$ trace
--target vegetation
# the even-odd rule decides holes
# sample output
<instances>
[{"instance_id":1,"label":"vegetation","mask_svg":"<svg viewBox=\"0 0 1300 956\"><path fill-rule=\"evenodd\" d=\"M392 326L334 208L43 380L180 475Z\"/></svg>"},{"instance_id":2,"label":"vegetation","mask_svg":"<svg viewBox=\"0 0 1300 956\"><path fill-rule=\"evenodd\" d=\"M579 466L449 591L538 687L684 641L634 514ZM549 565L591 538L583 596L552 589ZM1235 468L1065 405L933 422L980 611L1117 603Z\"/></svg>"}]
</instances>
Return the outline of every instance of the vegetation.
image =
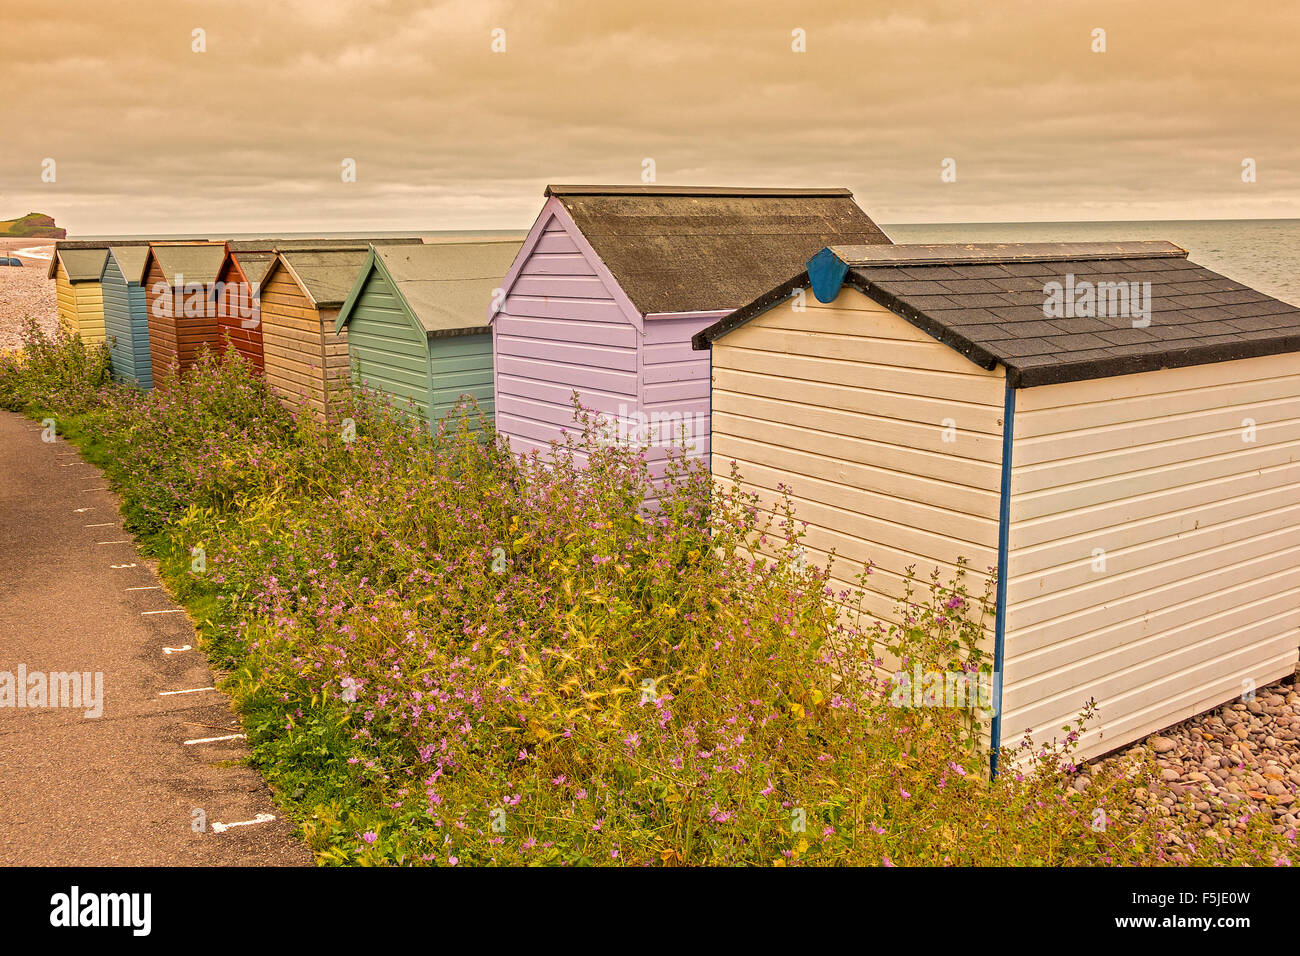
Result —
<instances>
[{"instance_id":1,"label":"vegetation","mask_svg":"<svg viewBox=\"0 0 1300 956\"><path fill-rule=\"evenodd\" d=\"M66 237L66 230L56 226L53 218L47 215L36 213L31 213L14 220L0 221L0 237L21 238L29 237L36 238L48 238L61 239Z\"/></svg>"},{"instance_id":2,"label":"vegetation","mask_svg":"<svg viewBox=\"0 0 1300 956\"><path fill-rule=\"evenodd\" d=\"M989 669L978 648L990 612L987 593L971 594L965 578L920 581L892 625L852 611L858 596L828 593L829 570L802 561L799 525L788 503L771 514L743 491L736 476L715 489L705 469L677 457L655 509L642 507L650 483L643 449L587 439L587 414L546 456L512 457L471 405L458 409L433 431L364 392L348 397L337 424L287 413L235 353L206 357L169 390L145 393L107 381L105 353L29 329L25 356L0 358L0 405L56 421L105 470L123 498L125 518L199 625L202 642L243 720L256 764L323 864L1115 865L1172 862L1270 862L1294 850L1261 820L1242 837L1211 836L1177 845L1132 798L1153 768L1097 771L1084 794L1069 788L1074 725L1051 747L1023 745L1000 756L1004 771L990 781L980 711L967 707L895 707L889 682L873 676L882 658L975 676Z\"/></svg>"}]
</instances>

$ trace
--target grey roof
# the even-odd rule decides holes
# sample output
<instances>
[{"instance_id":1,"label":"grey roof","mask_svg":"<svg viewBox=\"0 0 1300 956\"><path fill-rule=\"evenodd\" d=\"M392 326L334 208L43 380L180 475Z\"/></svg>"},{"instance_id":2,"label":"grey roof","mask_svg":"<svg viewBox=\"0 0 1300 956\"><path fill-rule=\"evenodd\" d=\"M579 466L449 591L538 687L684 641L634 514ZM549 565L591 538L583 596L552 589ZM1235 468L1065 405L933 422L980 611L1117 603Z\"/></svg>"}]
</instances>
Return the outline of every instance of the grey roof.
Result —
<instances>
[{"instance_id":1,"label":"grey roof","mask_svg":"<svg viewBox=\"0 0 1300 956\"><path fill-rule=\"evenodd\" d=\"M488 312L494 290L500 287L522 244L518 239L493 241L433 243L415 247L397 246L376 247L375 253L413 314L430 336L488 330Z\"/></svg>"},{"instance_id":2,"label":"grey roof","mask_svg":"<svg viewBox=\"0 0 1300 956\"><path fill-rule=\"evenodd\" d=\"M148 257L149 248L147 244L139 244L123 245L114 243L110 247L110 252L116 261L123 276L127 281L139 284L143 281L144 268Z\"/></svg>"},{"instance_id":3,"label":"grey roof","mask_svg":"<svg viewBox=\"0 0 1300 956\"><path fill-rule=\"evenodd\" d=\"M92 248L58 249L56 258L61 261L71 283L91 281L97 282L101 279L108 252L107 247ZM57 274L57 265L54 270Z\"/></svg>"},{"instance_id":4,"label":"grey roof","mask_svg":"<svg viewBox=\"0 0 1300 956\"><path fill-rule=\"evenodd\" d=\"M232 252L257 251L268 252L280 249L366 249L371 243L389 244L418 243L422 241L419 236L396 237L378 237L353 236L349 237L301 237L291 238L269 237L253 239L230 240L227 244Z\"/></svg>"},{"instance_id":5,"label":"grey roof","mask_svg":"<svg viewBox=\"0 0 1300 956\"><path fill-rule=\"evenodd\" d=\"M260 285L275 260L275 253L271 251L236 251L232 249L232 255L248 282Z\"/></svg>"},{"instance_id":6,"label":"grey roof","mask_svg":"<svg viewBox=\"0 0 1300 956\"><path fill-rule=\"evenodd\" d=\"M56 277L59 262L63 260L64 268L69 272L71 281L99 281L102 276L102 270L107 258L107 251L110 246L148 246L148 240L57 240L47 269L47 278ZM78 253L103 251L103 255L98 258L99 274L90 275L97 257ZM77 278L72 278L74 267L77 274ZM73 267L69 267L69 262L74 263Z\"/></svg>"},{"instance_id":7,"label":"grey roof","mask_svg":"<svg viewBox=\"0 0 1300 956\"><path fill-rule=\"evenodd\" d=\"M745 189L714 187L628 186L552 186L545 193L558 199L637 309L644 314L736 309L803 267L805 260L830 243L889 244L889 240L854 201L848 189Z\"/></svg>"},{"instance_id":8,"label":"grey roof","mask_svg":"<svg viewBox=\"0 0 1300 956\"><path fill-rule=\"evenodd\" d=\"M357 240L347 240L341 245L300 247L291 243L276 249L278 259L284 261L316 308L332 308L341 306L347 298L369 254L371 243ZM421 244L418 238L385 239L375 242L377 249L390 244L411 246Z\"/></svg>"},{"instance_id":9,"label":"grey roof","mask_svg":"<svg viewBox=\"0 0 1300 956\"><path fill-rule=\"evenodd\" d=\"M196 283L208 284L215 281L225 257L225 243L156 243L150 245L150 256L157 261L164 277L173 285Z\"/></svg>"},{"instance_id":10,"label":"grey roof","mask_svg":"<svg viewBox=\"0 0 1300 956\"><path fill-rule=\"evenodd\" d=\"M1027 387L1300 351L1300 310L1189 261L1183 249L1165 242L933 245L881 247L832 247L815 256L804 272L695 336L695 346L700 349L788 296L792 288L810 285L820 301L832 300L842 284L848 284L988 370L1002 363L1012 387ZM1048 311L1049 290L1081 289L1103 283L1116 294L1137 292L1144 308L1119 309L1097 297L1093 315Z\"/></svg>"}]
</instances>

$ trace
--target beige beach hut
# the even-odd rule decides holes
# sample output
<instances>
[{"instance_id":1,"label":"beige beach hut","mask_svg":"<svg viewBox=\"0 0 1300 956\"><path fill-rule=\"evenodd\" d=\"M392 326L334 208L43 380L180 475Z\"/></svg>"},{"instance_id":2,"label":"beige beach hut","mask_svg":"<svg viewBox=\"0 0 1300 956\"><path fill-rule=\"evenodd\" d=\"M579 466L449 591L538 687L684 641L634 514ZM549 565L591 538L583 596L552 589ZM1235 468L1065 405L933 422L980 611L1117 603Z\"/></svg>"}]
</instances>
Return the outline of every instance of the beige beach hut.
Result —
<instances>
[{"instance_id":1,"label":"beige beach hut","mask_svg":"<svg viewBox=\"0 0 1300 956\"><path fill-rule=\"evenodd\" d=\"M794 278L695 336L695 347L712 349L713 470L723 476L735 460L749 485L770 502L780 482L792 487L799 517L809 522L808 551L822 559L835 548L842 585L852 585L850 565L873 561L867 607L878 617L890 619L908 567L950 575L961 557L977 572L997 568L997 625L987 638L998 676L992 744L1015 745L1026 731L1045 743L1095 698L1099 713L1081 739L1081 756L1098 756L1294 672L1300 634L1300 310L1192 263L1169 242L829 247Z\"/></svg>"},{"instance_id":2,"label":"beige beach hut","mask_svg":"<svg viewBox=\"0 0 1300 956\"><path fill-rule=\"evenodd\" d=\"M328 416L334 394L349 387L350 369L345 328L336 332L336 320L370 254L371 241L359 239L352 244L332 243L313 248L280 247L261 280L260 307L262 346L265 378L286 405L292 408L306 408L319 417ZM419 238L374 239L376 246L420 244Z\"/></svg>"}]
</instances>

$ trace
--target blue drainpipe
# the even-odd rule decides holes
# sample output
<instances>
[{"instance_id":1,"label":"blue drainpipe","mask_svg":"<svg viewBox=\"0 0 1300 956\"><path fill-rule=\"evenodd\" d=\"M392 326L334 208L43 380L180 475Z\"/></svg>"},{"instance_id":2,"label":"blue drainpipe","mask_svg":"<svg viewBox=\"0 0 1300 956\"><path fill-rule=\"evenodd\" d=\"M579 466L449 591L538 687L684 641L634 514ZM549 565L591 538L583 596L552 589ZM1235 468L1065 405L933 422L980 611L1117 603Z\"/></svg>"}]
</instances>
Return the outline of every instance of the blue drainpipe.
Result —
<instances>
[{"instance_id":1,"label":"blue drainpipe","mask_svg":"<svg viewBox=\"0 0 1300 956\"><path fill-rule=\"evenodd\" d=\"M1004 653L1006 619L1009 537L1009 516L1011 492L1012 460L1016 390L1008 384L1005 388L1000 492L995 620L993 691L994 714L991 729L991 745L990 768L991 776L996 776L998 768L998 749L1001 745Z\"/></svg>"}]
</instances>

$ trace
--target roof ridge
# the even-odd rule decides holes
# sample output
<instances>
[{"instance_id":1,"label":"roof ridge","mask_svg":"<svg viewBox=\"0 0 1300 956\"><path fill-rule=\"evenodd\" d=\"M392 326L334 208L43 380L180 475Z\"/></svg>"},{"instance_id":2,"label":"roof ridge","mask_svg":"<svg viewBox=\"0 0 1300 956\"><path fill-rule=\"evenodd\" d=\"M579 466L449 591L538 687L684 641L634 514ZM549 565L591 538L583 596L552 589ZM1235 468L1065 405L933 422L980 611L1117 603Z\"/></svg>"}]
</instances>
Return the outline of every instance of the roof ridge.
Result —
<instances>
[{"instance_id":1,"label":"roof ridge","mask_svg":"<svg viewBox=\"0 0 1300 956\"><path fill-rule=\"evenodd\" d=\"M826 248L844 264L851 267L930 264L941 265L1020 262L1078 261L1112 259L1165 258L1187 258L1187 250L1166 240L1131 240L1127 241L940 243L928 243L881 245L831 245Z\"/></svg>"},{"instance_id":2,"label":"roof ridge","mask_svg":"<svg viewBox=\"0 0 1300 956\"><path fill-rule=\"evenodd\" d=\"M711 196L787 197L851 197L853 192L843 187L810 188L754 187L679 186L652 184L595 185L550 184L545 187L544 196L587 195Z\"/></svg>"}]
</instances>

